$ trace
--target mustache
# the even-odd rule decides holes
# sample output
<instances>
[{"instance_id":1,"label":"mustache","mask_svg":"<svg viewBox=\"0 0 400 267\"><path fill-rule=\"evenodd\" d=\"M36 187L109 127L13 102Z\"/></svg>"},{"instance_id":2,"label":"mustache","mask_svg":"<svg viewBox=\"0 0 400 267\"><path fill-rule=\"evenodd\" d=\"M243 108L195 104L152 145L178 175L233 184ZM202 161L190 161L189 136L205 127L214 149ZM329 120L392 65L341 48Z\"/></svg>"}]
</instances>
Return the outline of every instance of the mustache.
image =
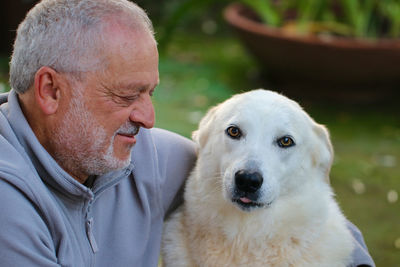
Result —
<instances>
[{"instance_id":1,"label":"mustache","mask_svg":"<svg viewBox=\"0 0 400 267\"><path fill-rule=\"evenodd\" d=\"M131 136L137 135L139 133L140 127L138 124L131 122L127 122L121 126L117 131L116 133L119 134Z\"/></svg>"}]
</instances>

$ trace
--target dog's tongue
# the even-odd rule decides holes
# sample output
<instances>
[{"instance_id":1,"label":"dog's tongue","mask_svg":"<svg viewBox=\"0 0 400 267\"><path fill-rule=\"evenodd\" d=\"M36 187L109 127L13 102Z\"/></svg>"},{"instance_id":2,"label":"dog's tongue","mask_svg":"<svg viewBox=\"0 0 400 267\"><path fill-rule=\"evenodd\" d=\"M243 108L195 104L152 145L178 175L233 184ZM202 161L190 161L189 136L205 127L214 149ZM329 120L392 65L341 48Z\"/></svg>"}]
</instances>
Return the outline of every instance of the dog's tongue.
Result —
<instances>
[{"instance_id":1,"label":"dog's tongue","mask_svg":"<svg viewBox=\"0 0 400 267\"><path fill-rule=\"evenodd\" d=\"M253 202L249 199L245 197L243 197L239 199L244 203L249 203Z\"/></svg>"}]
</instances>

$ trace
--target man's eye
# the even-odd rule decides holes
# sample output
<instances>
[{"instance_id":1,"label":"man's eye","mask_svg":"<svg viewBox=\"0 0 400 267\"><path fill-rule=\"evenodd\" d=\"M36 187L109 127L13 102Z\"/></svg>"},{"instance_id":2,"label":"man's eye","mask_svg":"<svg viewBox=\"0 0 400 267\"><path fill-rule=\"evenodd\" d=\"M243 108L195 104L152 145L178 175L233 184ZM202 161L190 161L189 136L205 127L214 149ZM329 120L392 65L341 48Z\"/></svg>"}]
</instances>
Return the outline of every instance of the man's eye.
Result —
<instances>
[{"instance_id":1,"label":"man's eye","mask_svg":"<svg viewBox=\"0 0 400 267\"><path fill-rule=\"evenodd\" d=\"M134 95L130 96L117 95L116 94L114 98L113 96L114 102L118 103L116 104L129 105L137 99L138 99L138 96Z\"/></svg>"},{"instance_id":2,"label":"man's eye","mask_svg":"<svg viewBox=\"0 0 400 267\"><path fill-rule=\"evenodd\" d=\"M126 101L131 102L137 99L139 97L137 96L121 96L121 99Z\"/></svg>"}]
</instances>

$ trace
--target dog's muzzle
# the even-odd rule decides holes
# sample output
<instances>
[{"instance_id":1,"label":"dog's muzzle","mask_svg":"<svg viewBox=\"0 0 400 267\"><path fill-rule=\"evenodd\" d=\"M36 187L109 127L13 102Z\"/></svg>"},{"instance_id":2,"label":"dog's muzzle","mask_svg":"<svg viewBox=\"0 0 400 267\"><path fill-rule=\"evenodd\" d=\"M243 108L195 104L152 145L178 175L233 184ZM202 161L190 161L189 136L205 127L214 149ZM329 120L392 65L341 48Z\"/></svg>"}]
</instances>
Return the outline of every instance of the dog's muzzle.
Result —
<instances>
[{"instance_id":1,"label":"dog's muzzle","mask_svg":"<svg viewBox=\"0 0 400 267\"><path fill-rule=\"evenodd\" d=\"M264 203L259 202L260 194L260 190L258 190L262 187L263 181L263 176L259 172L253 171L240 170L235 173L234 179L235 187L232 200L235 203L243 210L248 211L254 208L260 207L264 206Z\"/></svg>"}]
</instances>

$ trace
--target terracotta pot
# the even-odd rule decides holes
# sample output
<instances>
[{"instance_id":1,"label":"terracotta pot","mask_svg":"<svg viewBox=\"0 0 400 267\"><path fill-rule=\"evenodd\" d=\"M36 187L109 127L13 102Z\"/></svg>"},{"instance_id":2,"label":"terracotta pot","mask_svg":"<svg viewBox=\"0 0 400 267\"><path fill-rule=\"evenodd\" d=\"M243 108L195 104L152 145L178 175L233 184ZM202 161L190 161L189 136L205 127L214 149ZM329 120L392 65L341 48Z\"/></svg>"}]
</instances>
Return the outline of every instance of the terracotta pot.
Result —
<instances>
[{"instance_id":1,"label":"terracotta pot","mask_svg":"<svg viewBox=\"0 0 400 267\"><path fill-rule=\"evenodd\" d=\"M252 11L240 4L232 3L224 11L224 16L227 22L237 31L238 35L244 44L260 63L271 81L295 83L319 84L336 86L369 87L381 88L386 87L400 87L400 40L391 40L367 41L336 37L322 38L314 36L298 36L286 34L276 28L269 27L262 23Z\"/></svg>"}]
</instances>

